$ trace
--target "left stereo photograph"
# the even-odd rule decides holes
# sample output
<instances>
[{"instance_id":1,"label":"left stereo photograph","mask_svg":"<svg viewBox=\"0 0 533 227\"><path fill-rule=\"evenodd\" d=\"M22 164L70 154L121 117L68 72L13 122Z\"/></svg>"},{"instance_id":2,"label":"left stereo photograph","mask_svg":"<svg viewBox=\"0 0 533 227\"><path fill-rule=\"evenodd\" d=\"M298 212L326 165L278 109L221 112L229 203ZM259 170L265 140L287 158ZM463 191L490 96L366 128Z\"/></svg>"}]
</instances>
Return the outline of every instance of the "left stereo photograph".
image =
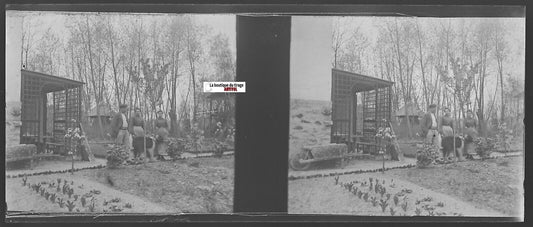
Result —
<instances>
[{"instance_id":1,"label":"left stereo photograph","mask_svg":"<svg viewBox=\"0 0 533 227\"><path fill-rule=\"evenodd\" d=\"M5 196L8 213L83 213L87 214L118 213L233 213L235 109L235 92L205 92L202 85L206 82L235 82L236 16L228 14L157 14L6 11L6 57L5 92L6 103Z\"/></svg>"}]
</instances>

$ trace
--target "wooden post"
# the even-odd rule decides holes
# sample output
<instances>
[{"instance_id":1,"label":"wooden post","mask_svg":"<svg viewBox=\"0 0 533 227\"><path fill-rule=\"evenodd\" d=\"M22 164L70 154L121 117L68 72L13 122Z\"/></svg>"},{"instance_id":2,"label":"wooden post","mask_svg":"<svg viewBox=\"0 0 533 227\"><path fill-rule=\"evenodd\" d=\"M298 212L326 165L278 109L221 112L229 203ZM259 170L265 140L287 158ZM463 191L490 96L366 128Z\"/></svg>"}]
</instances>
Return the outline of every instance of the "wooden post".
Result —
<instances>
[{"instance_id":1,"label":"wooden post","mask_svg":"<svg viewBox=\"0 0 533 227\"><path fill-rule=\"evenodd\" d=\"M354 124L353 125L354 119L354 92L352 87L350 94L351 94L349 98L349 120L348 125L349 129L348 138L348 151L351 152L352 150L352 140L354 132L353 128Z\"/></svg>"},{"instance_id":2,"label":"wooden post","mask_svg":"<svg viewBox=\"0 0 533 227\"><path fill-rule=\"evenodd\" d=\"M145 129L146 128L145 125L146 124L144 124L143 129L143 144L144 148L143 153L145 157L148 157L147 153L146 144L146 137L147 133ZM143 122L146 122L145 116L144 118L144 116L141 118L145 119L145 121Z\"/></svg>"},{"instance_id":3,"label":"wooden post","mask_svg":"<svg viewBox=\"0 0 533 227\"><path fill-rule=\"evenodd\" d=\"M72 160L71 173L73 176L74 170L74 152L72 152L71 157Z\"/></svg>"}]
</instances>

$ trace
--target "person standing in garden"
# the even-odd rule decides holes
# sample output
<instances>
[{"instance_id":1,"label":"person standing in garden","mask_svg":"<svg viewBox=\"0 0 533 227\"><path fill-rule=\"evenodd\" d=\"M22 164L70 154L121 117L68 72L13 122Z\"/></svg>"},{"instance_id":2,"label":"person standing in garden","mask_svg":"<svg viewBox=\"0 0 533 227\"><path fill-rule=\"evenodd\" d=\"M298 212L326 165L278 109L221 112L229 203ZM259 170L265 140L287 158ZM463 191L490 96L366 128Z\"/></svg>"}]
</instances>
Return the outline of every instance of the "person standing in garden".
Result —
<instances>
[{"instance_id":1,"label":"person standing in garden","mask_svg":"<svg viewBox=\"0 0 533 227\"><path fill-rule=\"evenodd\" d=\"M444 109L444 116L441 118L439 127L439 131L442 135L442 137L452 137L454 134L454 130L453 119L451 116L451 112L449 108L447 107L445 108Z\"/></svg>"},{"instance_id":2,"label":"person standing in garden","mask_svg":"<svg viewBox=\"0 0 533 227\"><path fill-rule=\"evenodd\" d=\"M157 111L157 118L155 124L157 134L156 143L156 155L166 155L166 147L167 149L166 143L168 138L169 132L169 126L167 121L164 117L164 114L162 110Z\"/></svg>"},{"instance_id":3,"label":"person standing in garden","mask_svg":"<svg viewBox=\"0 0 533 227\"><path fill-rule=\"evenodd\" d=\"M117 113L114 117L112 121L111 128L112 128L113 138L115 138L115 143L118 145L122 145L130 155L130 158L133 158L133 154L131 152L131 142L130 135L128 129L129 125L126 114L128 109L128 105L122 103L119 107L119 113Z\"/></svg>"},{"instance_id":4,"label":"person standing in garden","mask_svg":"<svg viewBox=\"0 0 533 227\"><path fill-rule=\"evenodd\" d=\"M440 149L442 149L441 142L441 137L438 131L438 125L436 115L435 116L436 110L436 104L432 104L428 106L428 111L424 116L421 127L427 144L431 144L436 146Z\"/></svg>"},{"instance_id":5,"label":"person standing in garden","mask_svg":"<svg viewBox=\"0 0 533 227\"><path fill-rule=\"evenodd\" d=\"M477 130L477 121L474 117L474 113L470 110L468 110L466 119L464 120L465 132L466 137L465 140L465 149L467 153L471 153L474 151L471 151L473 142L475 138L477 138L478 133Z\"/></svg>"},{"instance_id":6,"label":"person standing in garden","mask_svg":"<svg viewBox=\"0 0 533 227\"><path fill-rule=\"evenodd\" d=\"M145 138L145 132L144 125L145 127L144 121L141 115L141 111L140 108L136 108L134 114L130 119L129 124L129 131L133 136L134 160L142 159L141 155L145 152L145 147L146 143Z\"/></svg>"},{"instance_id":7,"label":"person standing in garden","mask_svg":"<svg viewBox=\"0 0 533 227\"><path fill-rule=\"evenodd\" d=\"M459 144L454 144L454 137L455 139L454 132L455 128L454 127L454 120L451 116L451 112L450 108L446 107L444 109L444 115L440 120L439 128L439 132L442 136L441 144L443 148L443 157L447 159L450 152L455 156L456 154L454 146L456 146ZM462 159L461 155L457 154L460 159Z\"/></svg>"}]
</instances>

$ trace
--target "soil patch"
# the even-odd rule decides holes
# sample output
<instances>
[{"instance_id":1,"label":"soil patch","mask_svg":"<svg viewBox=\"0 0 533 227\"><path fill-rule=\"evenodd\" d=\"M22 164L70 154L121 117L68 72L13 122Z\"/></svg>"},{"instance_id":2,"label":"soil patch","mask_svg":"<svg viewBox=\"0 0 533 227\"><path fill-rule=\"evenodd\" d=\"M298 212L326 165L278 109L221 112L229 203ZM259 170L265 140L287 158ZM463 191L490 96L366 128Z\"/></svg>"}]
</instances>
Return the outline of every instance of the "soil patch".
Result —
<instances>
[{"instance_id":1,"label":"soil patch","mask_svg":"<svg viewBox=\"0 0 533 227\"><path fill-rule=\"evenodd\" d=\"M6 202L8 211L18 211L47 213L70 212L66 206L67 201L73 202L75 206L72 212L80 212L87 213L98 212L98 213L107 212L112 213L120 211L113 211L113 206L122 210L119 212L134 213L156 213L171 212L171 210L133 195L121 192L106 185L102 184L80 177L79 172L73 175L69 174L59 174L36 176L28 177L27 181L30 185L42 182L47 182L47 184L42 184L46 192L53 193L57 196L55 204L27 186L22 186L22 178L10 179L6 179ZM69 198L68 194L63 194L61 189L57 192L57 179L62 179L61 187L66 179L68 186L74 189L74 194ZM86 199L87 203L83 207L81 196L86 195L92 195ZM91 198L94 198L94 203L95 207L93 211L90 210ZM61 208L57 199L62 199L65 204ZM107 202L118 198L119 201L111 203ZM56 186L49 186L53 181ZM92 191L99 194L90 193ZM78 198L74 198L77 194Z\"/></svg>"},{"instance_id":2,"label":"soil patch","mask_svg":"<svg viewBox=\"0 0 533 227\"><path fill-rule=\"evenodd\" d=\"M524 192L523 187L524 167L523 157L503 157L499 158L482 161L471 161L435 166L431 168L423 169L416 168L396 170L392 170L387 173L397 178L411 182L432 190L455 197L473 204L479 208L490 208L510 216L522 216Z\"/></svg>"},{"instance_id":3,"label":"soil patch","mask_svg":"<svg viewBox=\"0 0 533 227\"><path fill-rule=\"evenodd\" d=\"M397 177L386 172L385 174L377 173L371 173L348 175L340 176L338 180L339 184L335 185L335 177L329 177L290 181L289 184L289 213L322 214L343 214L373 216L392 216L391 209L392 208L395 216L410 216L423 215L446 216L503 216L498 212L477 208L465 202L447 195L433 191L409 182L397 179ZM357 192L355 195L340 184L340 183L354 182L354 188L363 193L368 193L368 200L364 201L364 196L358 197ZM370 190L370 182L369 178L373 179L373 187L376 179L386 188L386 194L376 193L374 189ZM372 205L372 196L378 201L383 200L388 202L384 212L379 204ZM400 193L398 205L394 204L394 195ZM406 210L402 209L402 203L407 203ZM365 186L360 185L364 182L366 182ZM387 194L391 195L387 200ZM402 193L402 189L407 192ZM420 213L415 212L418 209Z\"/></svg>"},{"instance_id":4,"label":"soil patch","mask_svg":"<svg viewBox=\"0 0 533 227\"><path fill-rule=\"evenodd\" d=\"M147 163L135 166L127 166L117 169L102 169L91 171L80 171L81 176L97 182L109 185L108 178L112 179L114 188L120 191L128 193L144 198L154 203L161 204L176 212L211 213L228 213L232 212L233 198L233 179L234 173L233 156L225 156L221 158L203 158L197 159L181 160L174 162L159 162ZM210 195L206 190L211 192L215 195Z\"/></svg>"},{"instance_id":5,"label":"soil patch","mask_svg":"<svg viewBox=\"0 0 533 227\"><path fill-rule=\"evenodd\" d=\"M65 179L69 182L73 181L74 194L83 195L88 193L92 190L99 190L99 194L93 195L96 199L96 212L112 212L112 206L115 205L123 210L117 212L157 213L165 212L180 213L192 212L197 213L230 213L233 209L233 171L234 167L233 156L225 156L221 158L204 158L184 160L173 162L155 162L132 166L126 166L116 169L100 169L82 170L71 175L70 173L45 175L28 177L28 182L33 183L44 182L55 182L58 178ZM13 179L6 179L6 200L9 211L62 212L69 212L66 207L60 208L57 202L54 204L26 186L22 187L22 177ZM82 212L89 212L88 207L82 207L79 197L76 202L76 207ZM46 190L57 194L56 188L45 186ZM73 199L59 192L65 202ZM120 198L120 202L112 203L108 202L116 198ZM126 203L130 203L131 208L126 208Z\"/></svg>"}]
</instances>

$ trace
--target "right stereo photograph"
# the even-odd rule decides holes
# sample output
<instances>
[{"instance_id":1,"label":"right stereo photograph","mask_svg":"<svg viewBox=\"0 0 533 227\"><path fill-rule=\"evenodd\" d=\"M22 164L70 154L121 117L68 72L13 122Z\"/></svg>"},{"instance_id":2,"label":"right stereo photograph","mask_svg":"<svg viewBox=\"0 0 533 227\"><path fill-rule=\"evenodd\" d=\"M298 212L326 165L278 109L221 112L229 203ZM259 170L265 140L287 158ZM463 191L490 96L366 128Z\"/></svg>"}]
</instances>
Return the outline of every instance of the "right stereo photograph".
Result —
<instances>
[{"instance_id":1,"label":"right stereo photograph","mask_svg":"<svg viewBox=\"0 0 533 227\"><path fill-rule=\"evenodd\" d=\"M288 210L290 214L335 214L363 216L515 217L523 221L524 209L524 165L525 17L501 18L467 18L348 16L296 16L292 18L291 45L289 172Z\"/></svg>"}]
</instances>

